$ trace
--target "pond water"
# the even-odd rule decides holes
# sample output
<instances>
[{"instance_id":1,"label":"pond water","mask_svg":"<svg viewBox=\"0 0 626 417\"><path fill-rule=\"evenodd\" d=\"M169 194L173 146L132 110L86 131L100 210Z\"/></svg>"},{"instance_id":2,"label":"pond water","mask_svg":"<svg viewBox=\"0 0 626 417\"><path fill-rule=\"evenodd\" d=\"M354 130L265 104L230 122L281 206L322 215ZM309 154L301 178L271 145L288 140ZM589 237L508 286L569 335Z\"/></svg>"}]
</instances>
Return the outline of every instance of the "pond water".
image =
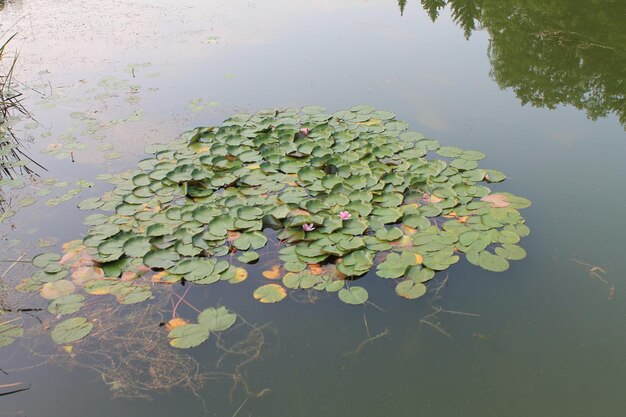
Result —
<instances>
[{"instance_id":1,"label":"pond water","mask_svg":"<svg viewBox=\"0 0 626 417\"><path fill-rule=\"evenodd\" d=\"M315 299L294 295L277 304L259 304L250 294L262 283L265 264L250 268L246 282L189 292L185 300L200 309L223 304L246 320L217 344L214 337L198 348L182 351L168 348L165 334L153 324L172 314L167 291L182 295L189 286L155 292L154 308L91 306L101 322L113 324L113 331L79 342L71 352L49 342L46 311L7 315L24 323L28 335L0 351L0 385L21 382L28 390L0 397L0 416L373 416L624 416L626 377L626 293L623 249L626 163L626 101L626 3L622 1L426 1L293 1L105 0L91 4L79 1L16 0L0 2L0 33L18 33L8 49L20 51L14 76L28 114L9 121L24 153L42 166L3 187L6 198L0 218L2 297L6 309L46 307L38 295L15 293L10 288L33 272L24 261L86 235L85 212L76 209L77 202L112 190L112 185L95 177L134 168L143 157L145 145L172 141L182 132L198 126L218 125L231 114L320 104L332 112L364 103L393 112L411 128L446 145L485 152L484 166L505 172L508 180L491 188L527 197L534 204L522 213L532 233L521 242L528 256L502 273L487 272L463 259L428 284L429 293L415 301L396 297L393 284L369 274L359 280L368 288L371 303L351 307L328 295ZM140 342L119 342L117 329L142 328ZM181 302L180 314L195 318L194 310Z\"/></svg>"}]
</instances>

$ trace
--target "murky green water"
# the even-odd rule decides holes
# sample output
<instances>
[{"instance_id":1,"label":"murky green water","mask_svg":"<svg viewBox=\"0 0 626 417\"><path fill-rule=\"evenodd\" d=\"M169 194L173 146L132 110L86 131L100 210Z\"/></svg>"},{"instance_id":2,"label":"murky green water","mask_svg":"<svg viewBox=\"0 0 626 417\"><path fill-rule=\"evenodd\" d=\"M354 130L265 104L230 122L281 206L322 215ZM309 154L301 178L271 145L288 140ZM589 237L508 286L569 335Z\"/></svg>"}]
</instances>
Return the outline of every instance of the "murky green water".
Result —
<instances>
[{"instance_id":1,"label":"murky green water","mask_svg":"<svg viewBox=\"0 0 626 417\"><path fill-rule=\"evenodd\" d=\"M147 350L144 374L131 373L124 357L137 358L111 340L88 343L94 354L72 356L48 343L47 336L26 339L0 351L0 385L24 381L32 386L28 391L0 397L0 415L57 416L348 416L624 416L626 313L623 248L626 163L625 107L626 5L623 1L585 2L560 1L540 2L452 1L443 9L443 2L331 1L284 2L114 1L96 2L6 1L0 15L0 32L18 32L19 62L16 76L23 85L24 104L35 120L22 120L13 128L29 155L47 168L38 178L13 191L5 209L17 212L2 222L3 261L42 252L42 239L62 243L84 235L84 213L75 208L77 202L111 189L95 175L135 167L146 144L167 141L194 126L217 124L234 112L320 104L332 111L363 103L393 111L415 129L446 144L487 153L485 165L507 172L507 182L493 187L530 198L534 205L523 213L533 234L521 242L529 256L504 273L488 273L464 261L450 268L445 288L433 290L446 276L431 284L429 297L410 302L394 295L393 285L366 275L372 305L351 308L330 297L312 301L299 297L274 305L259 304L249 296L262 279L254 269L245 283L188 295L191 303L202 308L222 303L262 329L240 328L226 342L250 348L262 346L260 357L241 368L249 390L263 396L247 395L243 382L228 377L246 357L227 355L211 341L190 353L210 378L194 393L184 388L148 391L153 400L114 397L116 385L85 366L116 367L127 383L149 380L161 357ZM21 296L12 303L21 308L39 305L37 297ZM17 265L3 279L18 282L28 270ZM118 312L128 326L136 325L130 309ZM67 202L53 201L74 188L81 191ZM19 200L35 195L37 203L20 209ZM23 315L24 324L35 330L38 324L33 316ZM97 183L91 189L74 184L79 179ZM44 184L42 178L56 177L62 186ZM1 263L1 275L12 263Z\"/></svg>"}]
</instances>

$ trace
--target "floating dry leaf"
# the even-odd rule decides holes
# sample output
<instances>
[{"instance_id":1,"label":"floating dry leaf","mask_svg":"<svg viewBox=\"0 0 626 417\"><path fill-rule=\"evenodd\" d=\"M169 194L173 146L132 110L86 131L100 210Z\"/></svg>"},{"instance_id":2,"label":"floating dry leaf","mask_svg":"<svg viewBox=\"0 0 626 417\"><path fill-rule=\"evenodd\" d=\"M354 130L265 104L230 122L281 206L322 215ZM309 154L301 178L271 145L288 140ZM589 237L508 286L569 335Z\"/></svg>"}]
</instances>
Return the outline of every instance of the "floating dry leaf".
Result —
<instances>
[{"instance_id":1,"label":"floating dry leaf","mask_svg":"<svg viewBox=\"0 0 626 417\"><path fill-rule=\"evenodd\" d=\"M279 265L275 265L269 270L267 270L262 273L263 276L268 279L279 279L281 276L281 266Z\"/></svg>"},{"instance_id":2,"label":"floating dry leaf","mask_svg":"<svg viewBox=\"0 0 626 417\"><path fill-rule=\"evenodd\" d=\"M491 194L481 198L481 201L490 203L492 207L497 208L502 208L507 207L511 204L507 201L506 200L506 196L501 194Z\"/></svg>"}]
</instances>

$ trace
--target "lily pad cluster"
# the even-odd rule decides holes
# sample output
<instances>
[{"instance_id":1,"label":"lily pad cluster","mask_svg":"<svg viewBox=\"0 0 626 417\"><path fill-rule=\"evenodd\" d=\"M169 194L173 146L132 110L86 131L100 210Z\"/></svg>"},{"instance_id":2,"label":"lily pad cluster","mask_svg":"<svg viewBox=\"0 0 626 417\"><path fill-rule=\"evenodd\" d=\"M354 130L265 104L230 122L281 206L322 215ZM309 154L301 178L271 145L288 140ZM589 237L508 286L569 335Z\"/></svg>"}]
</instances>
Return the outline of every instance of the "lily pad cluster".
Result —
<instances>
[{"instance_id":1,"label":"lily pad cluster","mask_svg":"<svg viewBox=\"0 0 626 417\"><path fill-rule=\"evenodd\" d=\"M83 339L93 330L94 324L85 317L77 316L66 318L80 312L85 305L88 297L113 295L120 304L135 304L153 298L153 284L162 282L160 274L137 262L127 266L124 271L112 264L99 266L93 259L86 247L79 239L63 245L63 256L53 253L43 253L33 258L32 264L40 269L31 277L22 281L17 290L23 292L39 292L42 298L49 300L47 311L61 320L52 327L51 337L54 342L61 345L68 345ZM208 339L210 334L227 330L236 323L237 315L222 307L217 308L210 307L199 313L198 323L189 323L183 319L175 317L167 323L166 328L171 346L179 348L188 348L196 346ZM7 345L23 335L23 329L15 325L12 320L0 324L0 346ZM239 268L236 272L236 278L245 279L246 271Z\"/></svg>"},{"instance_id":2,"label":"lily pad cluster","mask_svg":"<svg viewBox=\"0 0 626 417\"><path fill-rule=\"evenodd\" d=\"M336 294L343 303L364 304L370 296L365 288L350 284L373 269L380 278L396 280L396 294L413 300L427 293L426 282L464 256L469 262L491 271L506 271L510 261L525 258L525 250L516 244L530 232L518 210L530 206L529 200L506 192L492 193L487 184L505 180L502 172L478 167L485 154L444 145L411 130L392 113L363 105L330 114L317 106L234 115L217 127L196 128L170 143L149 146L146 151L153 155L139 162L137 168L108 178L116 187L105 195L81 201L79 208L114 212L90 214L85 221L90 227L83 240L66 244L65 255L43 254L34 259L40 270L20 286L23 291L38 290L51 301L49 310L55 314L70 314L79 310L85 298L74 290L78 286L85 294L114 295L119 302L131 304L151 298L153 283L188 282L199 286L225 281L236 284L248 278L246 263L275 264L261 275L271 281L255 289L253 297L263 303L281 302L291 290L317 290ZM170 336L172 346L189 347L215 330L199 322L174 328ZM82 334L87 328L86 323L71 322L71 334Z\"/></svg>"},{"instance_id":3,"label":"lily pad cluster","mask_svg":"<svg viewBox=\"0 0 626 417\"><path fill-rule=\"evenodd\" d=\"M516 243L529 232L518 209L530 206L529 200L506 193L492 193L486 184L505 180L502 172L478 167L484 153L443 145L409 129L391 113L363 105L330 114L318 106L235 115L218 127L196 128L170 143L146 148L154 156L140 161L137 168L112 179L117 188L101 197L88 199L78 205L85 210L102 209L116 212L110 216L96 214L88 217L92 226L82 243L100 266L122 272L133 263L164 272L164 280L211 284L221 280L237 282L237 267L226 256L236 252L239 263L257 262L268 241L268 229L276 230L276 239L283 244L278 255L286 272L282 284L288 288L308 288L339 292L342 300L356 300L343 289L344 279L364 275L376 265L376 274L385 279L399 279L397 293L408 298L417 298L425 292L424 283L459 260L463 252L468 261L490 271L505 271L510 261L523 258L526 252ZM275 303L285 291L278 283L256 291L255 298ZM310 265L321 265L324 273L312 274Z\"/></svg>"}]
</instances>

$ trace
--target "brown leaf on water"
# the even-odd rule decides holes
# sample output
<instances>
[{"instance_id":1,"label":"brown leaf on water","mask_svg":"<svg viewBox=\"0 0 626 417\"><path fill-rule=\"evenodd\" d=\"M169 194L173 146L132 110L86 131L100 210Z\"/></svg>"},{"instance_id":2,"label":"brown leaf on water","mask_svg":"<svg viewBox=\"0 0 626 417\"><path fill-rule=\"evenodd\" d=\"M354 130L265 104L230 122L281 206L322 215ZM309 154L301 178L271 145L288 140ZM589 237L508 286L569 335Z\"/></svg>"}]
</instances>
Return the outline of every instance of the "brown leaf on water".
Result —
<instances>
[{"instance_id":1,"label":"brown leaf on water","mask_svg":"<svg viewBox=\"0 0 626 417\"><path fill-rule=\"evenodd\" d=\"M428 204L435 204L440 202L444 200L444 199L433 195L428 193L424 193L423 197L422 197L425 203Z\"/></svg>"},{"instance_id":2,"label":"brown leaf on water","mask_svg":"<svg viewBox=\"0 0 626 417\"><path fill-rule=\"evenodd\" d=\"M74 260L77 256L77 254L73 252L71 252L62 256L60 260L58 262L59 264L64 265L68 263L73 263Z\"/></svg>"},{"instance_id":3,"label":"brown leaf on water","mask_svg":"<svg viewBox=\"0 0 626 417\"><path fill-rule=\"evenodd\" d=\"M303 215L308 216L312 214L308 211L303 209L298 208L290 211L287 215L287 217L294 217L298 215Z\"/></svg>"},{"instance_id":4,"label":"brown leaf on water","mask_svg":"<svg viewBox=\"0 0 626 417\"><path fill-rule=\"evenodd\" d=\"M275 265L269 270L267 270L262 273L263 276L268 279L279 279L281 276L281 266L279 265Z\"/></svg>"},{"instance_id":5,"label":"brown leaf on water","mask_svg":"<svg viewBox=\"0 0 626 417\"><path fill-rule=\"evenodd\" d=\"M335 275L339 278L339 279L344 280L348 277L344 274L339 271L336 267L336 265L337 265L343 262L343 258L339 258L335 261L335 265L334 267L333 265Z\"/></svg>"},{"instance_id":6,"label":"brown leaf on water","mask_svg":"<svg viewBox=\"0 0 626 417\"><path fill-rule=\"evenodd\" d=\"M86 266L81 267L77 268L72 272L71 277L73 282L78 285L82 285L87 282L95 279L99 279L104 278L105 275L102 269L98 267Z\"/></svg>"},{"instance_id":7,"label":"brown leaf on water","mask_svg":"<svg viewBox=\"0 0 626 417\"><path fill-rule=\"evenodd\" d=\"M142 264L142 265L137 266L136 269L138 273L143 274L148 272L152 269L147 266Z\"/></svg>"},{"instance_id":8,"label":"brown leaf on water","mask_svg":"<svg viewBox=\"0 0 626 417\"><path fill-rule=\"evenodd\" d=\"M176 317L168 321L165 326L165 331L169 332L175 328L183 325L187 324L187 321L181 318Z\"/></svg>"},{"instance_id":9,"label":"brown leaf on water","mask_svg":"<svg viewBox=\"0 0 626 417\"><path fill-rule=\"evenodd\" d=\"M73 253L79 252L85 248L86 247L82 244L82 240L72 240L74 241L67 242L62 245L63 252L67 254L68 253L75 252Z\"/></svg>"},{"instance_id":10,"label":"brown leaf on water","mask_svg":"<svg viewBox=\"0 0 626 417\"><path fill-rule=\"evenodd\" d=\"M501 194L492 194L481 198L481 201L490 203L492 207L497 208L501 208L506 207L510 205L510 202L506 201L506 196Z\"/></svg>"},{"instance_id":11,"label":"brown leaf on water","mask_svg":"<svg viewBox=\"0 0 626 417\"><path fill-rule=\"evenodd\" d=\"M396 241L392 242L388 242L392 247L399 248L405 248L412 247L413 243L412 239L408 236L404 235L402 238Z\"/></svg>"},{"instance_id":12,"label":"brown leaf on water","mask_svg":"<svg viewBox=\"0 0 626 417\"><path fill-rule=\"evenodd\" d=\"M172 284L180 281L180 276L173 275L171 278L169 272L165 271L161 271L157 273L156 273L150 278L152 283L167 284Z\"/></svg>"},{"instance_id":13,"label":"brown leaf on water","mask_svg":"<svg viewBox=\"0 0 626 417\"><path fill-rule=\"evenodd\" d=\"M417 232L417 229L413 228L410 227L404 224L403 223L400 227L404 234L410 236L411 236Z\"/></svg>"},{"instance_id":14,"label":"brown leaf on water","mask_svg":"<svg viewBox=\"0 0 626 417\"><path fill-rule=\"evenodd\" d=\"M121 278L120 276L121 281L131 281L135 280L138 276L137 273L136 273L132 271L126 271L122 273Z\"/></svg>"},{"instance_id":15,"label":"brown leaf on water","mask_svg":"<svg viewBox=\"0 0 626 417\"><path fill-rule=\"evenodd\" d=\"M228 237L227 238L229 242L231 242L237 239L241 236L241 233L236 231L228 231L227 234Z\"/></svg>"},{"instance_id":16,"label":"brown leaf on water","mask_svg":"<svg viewBox=\"0 0 626 417\"><path fill-rule=\"evenodd\" d=\"M308 264L308 267L310 271L313 275L320 275L323 273L323 269L321 265L319 264Z\"/></svg>"}]
</instances>

